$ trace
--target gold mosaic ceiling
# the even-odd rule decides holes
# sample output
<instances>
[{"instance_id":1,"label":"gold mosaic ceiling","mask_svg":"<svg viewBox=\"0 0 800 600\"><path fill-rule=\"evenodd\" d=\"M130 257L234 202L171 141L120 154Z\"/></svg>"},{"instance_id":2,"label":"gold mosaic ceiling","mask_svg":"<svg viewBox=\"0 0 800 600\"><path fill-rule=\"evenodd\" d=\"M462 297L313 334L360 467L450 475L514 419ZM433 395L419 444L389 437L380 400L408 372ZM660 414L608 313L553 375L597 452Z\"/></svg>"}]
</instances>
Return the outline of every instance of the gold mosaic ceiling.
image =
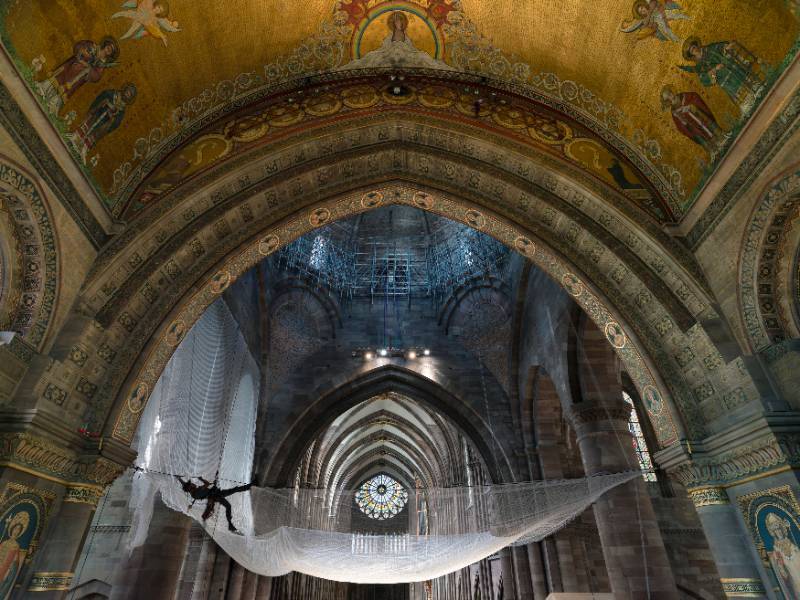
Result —
<instances>
[{"instance_id":1,"label":"gold mosaic ceiling","mask_svg":"<svg viewBox=\"0 0 800 600\"><path fill-rule=\"evenodd\" d=\"M760 100L794 57L800 24L789 0L683 0L679 2L600 0L429 0L230 0L222 3L175 0L7 0L1 8L3 45L78 161L115 215L120 215L144 174L160 161L169 140L192 126L203 112L222 110L232 99L299 76L340 67L377 50L389 40L401 39L453 68L522 83L571 109L591 116L596 130L611 129L644 157L669 187L676 219L681 216ZM389 14L402 12L405 25L389 31Z\"/></svg>"}]
</instances>

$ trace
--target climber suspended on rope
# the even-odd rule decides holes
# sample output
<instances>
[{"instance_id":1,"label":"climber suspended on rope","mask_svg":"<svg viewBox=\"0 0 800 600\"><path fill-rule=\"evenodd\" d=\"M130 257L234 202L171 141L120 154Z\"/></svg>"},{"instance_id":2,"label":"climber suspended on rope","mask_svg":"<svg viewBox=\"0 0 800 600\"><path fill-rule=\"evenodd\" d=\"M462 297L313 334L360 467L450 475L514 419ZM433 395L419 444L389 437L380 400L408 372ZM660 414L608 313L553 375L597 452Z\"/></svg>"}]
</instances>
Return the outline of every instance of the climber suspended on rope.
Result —
<instances>
[{"instance_id":1,"label":"climber suspended on rope","mask_svg":"<svg viewBox=\"0 0 800 600\"><path fill-rule=\"evenodd\" d=\"M222 489L218 487L216 481L213 483L206 480L202 477L197 477L202 483L202 485L198 485L192 482L192 477L184 481L180 476L176 476L184 491L192 497L192 505L198 500L205 500L207 504L202 516L203 521L208 519L213 513L217 503L221 504L225 509L229 531L239 533L232 521L232 506L226 498L234 494L247 491L252 487L252 483L227 489Z\"/></svg>"}]
</instances>

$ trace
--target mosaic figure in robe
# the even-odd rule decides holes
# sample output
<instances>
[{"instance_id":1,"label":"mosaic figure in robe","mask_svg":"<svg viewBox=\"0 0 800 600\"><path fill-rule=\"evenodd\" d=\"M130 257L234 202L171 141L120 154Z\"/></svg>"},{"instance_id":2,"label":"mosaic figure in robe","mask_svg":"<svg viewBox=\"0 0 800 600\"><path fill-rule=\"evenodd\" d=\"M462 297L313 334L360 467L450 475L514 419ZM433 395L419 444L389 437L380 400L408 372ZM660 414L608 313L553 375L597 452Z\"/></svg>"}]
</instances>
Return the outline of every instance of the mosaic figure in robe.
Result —
<instances>
[{"instance_id":1,"label":"mosaic figure in robe","mask_svg":"<svg viewBox=\"0 0 800 600\"><path fill-rule=\"evenodd\" d=\"M682 134L700 146L712 157L716 154L725 139L725 133L716 120L710 109L700 95L694 92L676 92L673 87L668 85L663 88L661 94L661 101L662 109L670 111L676 128Z\"/></svg>"},{"instance_id":2,"label":"mosaic figure in robe","mask_svg":"<svg viewBox=\"0 0 800 600\"><path fill-rule=\"evenodd\" d=\"M22 549L18 541L26 531L30 523L30 514L26 511L20 511L7 519L7 536L0 544L0 600L6 600L10 596L20 571L26 555L26 551Z\"/></svg>"},{"instance_id":3,"label":"mosaic figure in robe","mask_svg":"<svg viewBox=\"0 0 800 600\"><path fill-rule=\"evenodd\" d=\"M103 91L95 98L83 120L73 132L66 134L67 139L83 161L86 165L88 152L94 148L99 140L111 133L119 127L125 115L126 111L135 100L137 93L135 84L129 83L120 89L111 89Z\"/></svg>"},{"instance_id":4,"label":"mosaic figure in robe","mask_svg":"<svg viewBox=\"0 0 800 600\"><path fill-rule=\"evenodd\" d=\"M59 114L65 103L86 83L97 83L102 77L106 69L116 66L116 61L119 56L119 47L115 38L109 36L103 38L99 43L89 40L82 40L74 43L72 55L53 70L48 78L35 84L38 93L43 99L48 110L54 114Z\"/></svg>"},{"instance_id":5,"label":"mosaic figure in robe","mask_svg":"<svg viewBox=\"0 0 800 600\"><path fill-rule=\"evenodd\" d=\"M770 562L774 570L780 586L786 598L800 598L800 553L799 540L792 539L791 523L785 518L771 511L765 518L765 524L767 531L773 538L773 548L768 553Z\"/></svg>"},{"instance_id":6,"label":"mosaic figure in robe","mask_svg":"<svg viewBox=\"0 0 800 600\"><path fill-rule=\"evenodd\" d=\"M735 41L723 41L702 45L698 37L691 37L683 44L683 58L696 63L692 65L679 65L680 70L696 74L701 84L706 87L719 86L739 108L741 113L746 114L752 109L765 86L764 63L742 45Z\"/></svg>"}]
</instances>

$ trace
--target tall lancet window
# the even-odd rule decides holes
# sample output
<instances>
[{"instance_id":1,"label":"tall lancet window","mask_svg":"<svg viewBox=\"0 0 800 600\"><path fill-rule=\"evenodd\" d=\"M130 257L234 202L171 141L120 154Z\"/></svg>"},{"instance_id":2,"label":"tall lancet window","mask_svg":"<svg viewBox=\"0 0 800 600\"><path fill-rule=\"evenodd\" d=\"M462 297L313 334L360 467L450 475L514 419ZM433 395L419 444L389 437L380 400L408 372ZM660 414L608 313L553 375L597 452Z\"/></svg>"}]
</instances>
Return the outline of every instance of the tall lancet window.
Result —
<instances>
[{"instance_id":1,"label":"tall lancet window","mask_svg":"<svg viewBox=\"0 0 800 600\"><path fill-rule=\"evenodd\" d=\"M634 447L645 481L654 482L658 480L653 470L653 465L650 453L642 429L637 410L632 399L628 393L623 390L623 399L631 406L631 410L628 424L630 432L632 433Z\"/></svg>"}]
</instances>

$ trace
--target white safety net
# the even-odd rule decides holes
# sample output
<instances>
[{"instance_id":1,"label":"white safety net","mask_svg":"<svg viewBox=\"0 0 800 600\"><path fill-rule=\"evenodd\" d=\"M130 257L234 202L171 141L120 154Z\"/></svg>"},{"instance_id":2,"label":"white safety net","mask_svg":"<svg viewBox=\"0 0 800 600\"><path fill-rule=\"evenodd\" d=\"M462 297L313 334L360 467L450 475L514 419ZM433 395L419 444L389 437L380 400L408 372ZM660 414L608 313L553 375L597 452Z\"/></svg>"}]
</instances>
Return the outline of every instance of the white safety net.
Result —
<instances>
[{"instance_id":1,"label":"white safety net","mask_svg":"<svg viewBox=\"0 0 800 600\"><path fill-rule=\"evenodd\" d=\"M141 544L146 534L154 496L158 491L166 505L197 520L223 549L245 568L262 575L277 576L295 571L326 579L359 583L397 583L429 580L450 573L491 555L506 546L541 540L564 526L609 490L641 475L637 471L578 479L431 489L409 489L407 503L396 517L405 529L389 534L374 534L355 503L356 490L254 488L228 496L236 532L230 532L223 504L204 520L206 501L193 502L175 476L203 478L225 490L251 482L258 389L258 371L233 317L223 302L215 303L189 333L169 363L153 393L140 425L138 471L134 478L135 519L131 539L134 545Z\"/></svg>"}]
</instances>

